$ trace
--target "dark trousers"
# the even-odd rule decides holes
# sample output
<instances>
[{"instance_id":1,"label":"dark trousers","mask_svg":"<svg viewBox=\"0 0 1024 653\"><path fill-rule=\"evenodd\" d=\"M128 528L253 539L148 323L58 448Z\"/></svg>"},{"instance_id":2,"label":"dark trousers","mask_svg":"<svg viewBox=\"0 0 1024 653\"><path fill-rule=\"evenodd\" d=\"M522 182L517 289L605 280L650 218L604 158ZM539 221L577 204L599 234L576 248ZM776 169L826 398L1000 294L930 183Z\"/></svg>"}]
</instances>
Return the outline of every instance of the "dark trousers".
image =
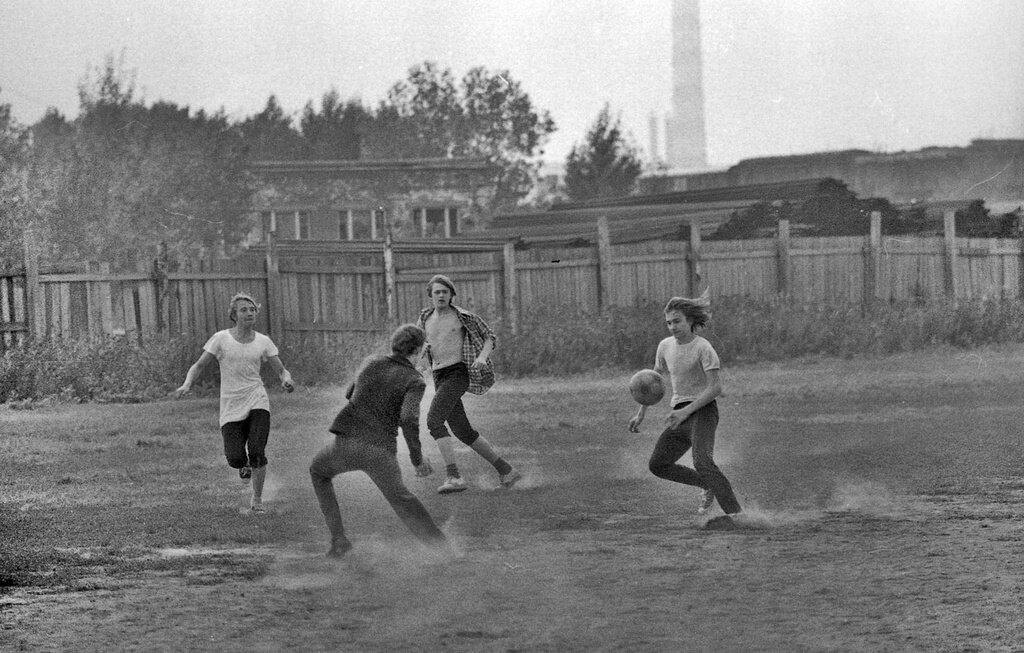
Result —
<instances>
[{"instance_id":1,"label":"dark trousers","mask_svg":"<svg viewBox=\"0 0 1024 653\"><path fill-rule=\"evenodd\" d=\"M311 480L322 512L324 516L333 541L346 541L340 509L332 482L333 477L341 473L360 470L366 473L378 488L396 513L417 538L426 543L437 544L446 539L422 504L404 485L395 452L366 442L356 437L337 436L332 445L328 445L315 456L310 467Z\"/></svg>"},{"instance_id":2,"label":"dark trousers","mask_svg":"<svg viewBox=\"0 0 1024 653\"><path fill-rule=\"evenodd\" d=\"M716 402L712 402L697 411L675 428L666 429L659 438L649 459L649 469L656 477L711 490L724 512L728 514L739 512L741 508L728 480L713 460L715 433L719 418ZM694 469L677 464L678 460L692 447L693 452ZM681 403L672 408L679 409L687 404Z\"/></svg>"},{"instance_id":3,"label":"dark trousers","mask_svg":"<svg viewBox=\"0 0 1024 653\"><path fill-rule=\"evenodd\" d=\"M225 423L221 428L224 445L224 453L230 467L237 469L247 465L254 468L264 467L267 463L265 449L269 438L270 424L270 413L263 409L252 409L244 420Z\"/></svg>"},{"instance_id":4,"label":"dark trousers","mask_svg":"<svg viewBox=\"0 0 1024 653\"><path fill-rule=\"evenodd\" d=\"M469 387L469 370L463 362L433 371L435 393L427 414L427 425L430 435L436 440L453 434L459 440L469 446L479 438L479 434L470 424L461 399ZM452 432L445 425L446 421Z\"/></svg>"}]
</instances>

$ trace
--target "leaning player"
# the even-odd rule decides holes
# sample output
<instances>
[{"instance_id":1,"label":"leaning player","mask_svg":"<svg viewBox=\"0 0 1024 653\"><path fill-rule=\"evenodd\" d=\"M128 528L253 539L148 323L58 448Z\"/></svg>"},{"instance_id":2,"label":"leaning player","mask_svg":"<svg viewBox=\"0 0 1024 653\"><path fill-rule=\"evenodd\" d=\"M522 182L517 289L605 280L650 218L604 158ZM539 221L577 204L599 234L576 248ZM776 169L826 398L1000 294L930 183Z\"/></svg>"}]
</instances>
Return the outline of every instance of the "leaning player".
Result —
<instances>
[{"instance_id":1,"label":"leaning player","mask_svg":"<svg viewBox=\"0 0 1024 653\"><path fill-rule=\"evenodd\" d=\"M467 487L456 463L451 434L493 465L503 486L511 487L522 475L494 451L491 445L470 425L462 400L464 393L483 394L494 384L494 372L489 358L497 339L485 321L478 316L453 304L455 286L447 276L438 274L431 278L426 287L432 306L421 311L417 324L427 333L426 355L433 374L435 393L427 415L428 430L436 441L446 466L446 479L437 491L442 494L464 491Z\"/></svg>"},{"instance_id":2,"label":"leaning player","mask_svg":"<svg viewBox=\"0 0 1024 653\"><path fill-rule=\"evenodd\" d=\"M261 364L265 361L278 376L284 389L290 392L294 389L292 377L279 358L277 348L269 337L254 330L259 307L250 295L238 292L230 301L229 318L235 325L231 328L217 332L207 341L199 358L189 369L184 383L172 393L177 399L187 392L209 362L216 359L220 366L220 409L219 420L227 462L233 468L238 469L239 477L246 480L251 478L252 492L250 506L252 513L263 513L262 493L266 476L267 459L265 453L270 431L269 398L260 375Z\"/></svg>"},{"instance_id":3,"label":"leaning player","mask_svg":"<svg viewBox=\"0 0 1024 653\"><path fill-rule=\"evenodd\" d=\"M310 467L311 480L331 536L330 557L341 557L353 546L344 533L341 514L332 482L333 477L344 472L362 470L374 482L400 518L422 542L433 545L444 544L445 538L421 503L404 485L397 459L396 431L401 427L417 476L428 476L433 472L429 462L422 456L419 438L419 407L425 388L425 382L415 366L425 343L424 331L413 325L405 325L396 329L391 338L391 355L371 358L362 367L346 393L348 402L338 414L329 430L336 436L333 442L316 455Z\"/></svg>"},{"instance_id":4,"label":"leaning player","mask_svg":"<svg viewBox=\"0 0 1024 653\"><path fill-rule=\"evenodd\" d=\"M705 514L716 499L726 515L732 516L740 512L741 508L728 480L713 460L715 433L719 417L716 399L722 392L720 377L720 360L712 345L704 338L695 333L696 328L705 326L710 316L709 303L705 295L697 299L674 297L665 306L666 324L671 335L659 342L654 369L662 374L668 373L672 387L671 411L666 419L667 427L658 439L649 461L649 470L659 478L703 488L703 495L697 512ZM641 405L629 424L629 431L636 433L645 417L647 406ZM679 465L677 461L692 447L694 469Z\"/></svg>"}]
</instances>

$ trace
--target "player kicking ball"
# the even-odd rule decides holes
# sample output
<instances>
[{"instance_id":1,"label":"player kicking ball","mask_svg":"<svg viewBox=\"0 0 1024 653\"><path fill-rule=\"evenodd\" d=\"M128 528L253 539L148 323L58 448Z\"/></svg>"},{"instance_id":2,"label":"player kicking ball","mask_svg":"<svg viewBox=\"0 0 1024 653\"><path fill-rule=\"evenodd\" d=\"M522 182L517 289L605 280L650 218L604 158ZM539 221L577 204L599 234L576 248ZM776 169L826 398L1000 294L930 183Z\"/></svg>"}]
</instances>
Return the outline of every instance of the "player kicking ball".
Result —
<instances>
[{"instance_id":1,"label":"player kicking ball","mask_svg":"<svg viewBox=\"0 0 1024 653\"><path fill-rule=\"evenodd\" d=\"M292 377L280 360L277 347L269 337L254 330L259 307L250 295L240 292L230 300L229 319L235 324L231 328L217 332L207 341L199 358L188 370L184 383L171 394L178 399L190 390L195 380L212 360L218 360L220 367L220 405L219 422L224 444L224 452L229 466L238 470L239 477L247 482L251 479L252 494L250 504L250 513L257 514L264 512L262 498L267 462L265 452L270 430L269 398L260 375L261 363L267 362L280 379L282 387L290 393L294 388Z\"/></svg>"},{"instance_id":2,"label":"player kicking ball","mask_svg":"<svg viewBox=\"0 0 1024 653\"><path fill-rule=\"evenodd\" d=\"M660 436L650 457L649 468L654 475L664 479L698 487L704 491L697 512L706 515L716 499L730 521L741 509L729 481L714 462L713 455L715 435L719 417L716 399L722 392L720 377L720 360L712 345L704 338L695 333L696 327L704 327L710 317L709 302L706 293L697 299L675 297L669 300L665 308L665 322L671 335L660 342L657 349L654 370L661 375L668 373L672 388L671 411L665 419L666 427ZM629 421L629 432L638 433L648 406L641 403L636 415ZM679 465L677 461L692 447L694 469Z\"/></svg>"}]
</instances>

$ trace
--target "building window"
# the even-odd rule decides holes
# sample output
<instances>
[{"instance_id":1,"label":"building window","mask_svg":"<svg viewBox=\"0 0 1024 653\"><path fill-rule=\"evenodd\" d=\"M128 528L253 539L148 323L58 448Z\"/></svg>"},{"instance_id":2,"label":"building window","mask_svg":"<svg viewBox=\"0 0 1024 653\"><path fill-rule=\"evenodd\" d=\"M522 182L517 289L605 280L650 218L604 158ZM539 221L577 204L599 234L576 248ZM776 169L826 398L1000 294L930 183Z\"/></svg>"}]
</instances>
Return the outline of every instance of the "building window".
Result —
<instances>
[{"instance_id":1,"label":"building window","mask_svg":"<svg viewBox=\"0 0 1024 653\"><path fill-rule=\"evenodd\" d=\"M449 206L447 207L421 207L412 210L413 222L422 238L451 238L459 233L458 216L458 208Z\"/></svg>"},{"instance_id":2,"label":"building window","mask_svg":"<svg viewBox=\"0 0 1024 653\"><path fill-rule=\"evenodd\" d=\"M310 239L310 212L302 210L275 210L262 213L264 229L274 234L280 240Z\"/></svg>"},{"instance_id":3,"label":"building window","mask_svg":"<svg viewBox=\"0 0 1024 653\"><path fill-rule=\"evenodd\" d=\"M383 238L384 222L384 211L379 209L347 209L338 212L339 238L343 240L377 240Z\"/></svg>"},{"instance_id":4,"label":"building window","mask_svg":"<svg viewBox=\"0 0 1024 653\"><path fill-rule=\"evenodd\" d=\"M296 239L302 240L306 240L310 239L310 227L309 212L305 211L295 211L294 214L295 229Z\"/></svg>"}]
</instances>

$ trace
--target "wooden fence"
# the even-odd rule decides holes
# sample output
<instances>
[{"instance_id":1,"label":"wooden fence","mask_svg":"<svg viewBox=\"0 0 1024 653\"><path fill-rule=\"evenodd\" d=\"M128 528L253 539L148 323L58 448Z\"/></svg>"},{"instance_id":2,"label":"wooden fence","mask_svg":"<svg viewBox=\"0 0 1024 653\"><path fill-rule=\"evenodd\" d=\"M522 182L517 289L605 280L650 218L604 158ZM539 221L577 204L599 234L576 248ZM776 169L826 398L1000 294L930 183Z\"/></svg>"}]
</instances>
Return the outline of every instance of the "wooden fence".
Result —
<instances>
[{"instance_id":1,"label":"wooden fence","mask_svg":"<svg viewBox=\"0 0 1024 653\"><path fill-rule=\"evenodd\" d=\"M785 297L797 302L873 303L915 299L1020 298L1024 292L1021 275L1024 252L1018 239L958 239L952 213L946 215L943 237L881 237L880 216L873 215L869 236L818 238L790 237L788 223L781 221L777 238L702 242L698 225L691 225L690 240L611 244L606 221L596 223L596 247L514 249L513 244L481 241L353 242L268 242L235 259L187 262L175 269L158 261L151 269L112 274L108 265L93 264L74 272L41 271L31 238L26 240L24 264L0 269L0 348L12 348L29 336L36 338L94 337L112 334L164 333L200 340L229 325L227 303L233 293L245 290L264 305L257 327L283 345L314 342L329 346L354 337L377 337L395 323L414 320L426 299L426 282L434 272L448 273L458 285L458 302L493 320L503 319L514 329L523 317L547 309L596 313L608 307L697 293L699 278L710 285L714 296Z\"/></svg>"}]
</instances>

